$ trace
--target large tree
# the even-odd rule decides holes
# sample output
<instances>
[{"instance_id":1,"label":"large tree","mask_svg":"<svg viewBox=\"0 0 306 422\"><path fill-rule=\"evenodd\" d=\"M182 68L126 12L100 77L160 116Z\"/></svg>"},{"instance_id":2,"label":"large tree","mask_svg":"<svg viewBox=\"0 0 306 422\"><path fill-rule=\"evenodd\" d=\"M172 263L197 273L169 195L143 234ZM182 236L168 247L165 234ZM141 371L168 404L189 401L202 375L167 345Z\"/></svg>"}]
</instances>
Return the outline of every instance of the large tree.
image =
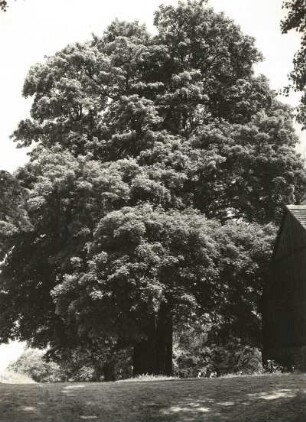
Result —
<instances>
[{"instance_id":1,"label":"large tree","mask_svg":"<svg viewBox=\"0 0 306 422\"><path fill-rule=\"evenodd\" d=\"M244 35L232 21L208 8L203 1L189 1L175 6L161 6L155 15L156 35L152 37L140 23L113 22L101 37L84 44L71 45L31 69L24 84L24 95L33 97L31 118L20 122L14 138L21 145L32 145L31 161L16 173L19 183L28 193L25 210L32 225L31 230L18 232L15 243L2 266L0 302L1 306L0 324L2 341L13 337L28 340L33 346L44 347L48 344L58 357L77 347L103 355L103 359L94 359L98 370L108 373L114 353L124 347L134 346L134 372L171 373L172 324L189 323L200 318L224 331L258 343L259 316L257 307L273 232L269 223L278 221L283 204L301 199L305 185L303 164L294 149L297 139L293 129L290 109L277 101L265 78L253 76L253 66L261 57L254 46L254 40Z\"/></svg>"}]
</instances>

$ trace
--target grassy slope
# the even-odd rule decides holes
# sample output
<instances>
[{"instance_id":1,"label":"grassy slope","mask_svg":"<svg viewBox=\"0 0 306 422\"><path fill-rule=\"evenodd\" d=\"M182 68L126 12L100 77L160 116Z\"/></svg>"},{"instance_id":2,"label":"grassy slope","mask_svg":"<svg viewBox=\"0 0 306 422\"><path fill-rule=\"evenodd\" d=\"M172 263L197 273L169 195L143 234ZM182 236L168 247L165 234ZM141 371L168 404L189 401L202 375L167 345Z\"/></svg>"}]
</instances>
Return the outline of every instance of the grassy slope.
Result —
<instances>
[{"instance_id":1,"label":"grassy slope","mask_svg":"<svg viewBox=\"0 0 306 422\"><path fill-rule=\"evenodd\" d=\"M99 421L104 422L152 422L171 421L248 422L306 422L306 375L263 376L261 377L244 377L219 379L181 380L139 382L72 384L64 384L0 385L0 422L28 422L32 421L53 422Z\"/></svg>"}]
</instances>

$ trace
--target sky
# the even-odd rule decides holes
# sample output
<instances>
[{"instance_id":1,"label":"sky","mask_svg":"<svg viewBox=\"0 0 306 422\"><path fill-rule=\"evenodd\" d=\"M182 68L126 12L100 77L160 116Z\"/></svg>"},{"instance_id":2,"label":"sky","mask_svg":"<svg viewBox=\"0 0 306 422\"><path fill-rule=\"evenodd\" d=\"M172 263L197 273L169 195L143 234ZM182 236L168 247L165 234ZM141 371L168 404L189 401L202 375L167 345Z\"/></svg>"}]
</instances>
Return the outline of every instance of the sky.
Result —
<instances>
[{"instance_id":1,"label":"sky","mask_svg":"<svg viewBox=\"0 0 306 422\"><path fill-rule=\"evenodd\" d=\"M8 0L9 7L6 13L0 12L0 144L0 170L13 171L27 160L26 149L16 149L10 137L20 120L28 116L31 100L23 98L21 94L24 80L31 65L44 60L44 56L50 56L70 43L90 40L92 32L100 36L108 24L115 18L130 20L137 19L147 24L149 30L153 30L153 13L160 3L177 5L177 0L37 0ZM223 11L239 25L245 33L255 37L258 49L263 53L265 60L255 67L256 73L262 73L268 76L272 89L279 90L288 83L288 75L292 68L293 56L299 46L299 36L294 33L282 35L280 31L280 23L282 16L282 0L209 0L209 4L218 12ZM0 370L11 360L21 353L22 345L13 344L0 347ZM306 134L299 131L301 142L299 150L306 155ZM295 94L285 99L290 105L297 106L299 95Z\"/></svg>"},{"instance_id":2,"label":"sky","mask_svg":"<svg viewBox=\"0 0 306 422\"><path fill-rule=\"evenodd\" d=\"M160 3L169 4L176 4L178 0L110 0L9 0L9 7L6 13L0 13L0 52L1 56L0 77L0 169L12 171L24 163L27 158L25 149L16 149L10 137L20 120L28 115L31 101L22 98L21 93L24 80L28 70L35 63L43 60L45 55L51 55L68 44L78 41L85 41L91 38L92 33L100 35L108 24L116 17L127 20L137 19L147 23L148 27L152 29L153 13ZM258 49L263 52L265 59L255 70L263 73L270 79L272 88L279 90L288 82L287 76L292 67L292 58L299 45L299 39L297 34L282 35L280 31L280 22L282 15L281 0L210 0L209 4L218 11L222 10L239 24L244 32L255 37ZM286 101L293 105L297 105L298 95L293 95ZM303 142L301 149L306 151L306 134L301 134Z\"/></svg>"}]
</instances>

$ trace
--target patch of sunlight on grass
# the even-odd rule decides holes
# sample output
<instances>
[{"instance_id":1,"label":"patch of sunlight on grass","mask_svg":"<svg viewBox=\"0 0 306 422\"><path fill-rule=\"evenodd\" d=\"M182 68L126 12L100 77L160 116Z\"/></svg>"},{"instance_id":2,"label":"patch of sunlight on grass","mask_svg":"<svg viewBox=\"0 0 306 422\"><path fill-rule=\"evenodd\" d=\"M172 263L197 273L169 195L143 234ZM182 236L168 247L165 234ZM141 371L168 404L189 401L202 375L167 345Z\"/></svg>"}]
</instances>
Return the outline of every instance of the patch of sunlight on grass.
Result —
<instances>
[{"instance_id":1,"label":"patch of sunlight on grass","mask_svg":"<svg viewBox=\"0 0 306 422\"><path fill-rule=\"evenodd\" d=\"M162 412L164 415L168 415L182 413L206 413L210 412L211 409L202 405L198 403L191 403L189 404L172 406L166 410Z\"/></svg>"},{"instance_id":2,"label":"patch of sunlight on grass","mask_svg":"<svg viewBox=\"0 0 306 422\"><path fill-rule=\"evenodd\" d=\"M150 381L162 381L173 380L177 380L180 378L176 377L166 376L159 375L155 375L143 374L136 377L115 381L118 383L127 382Z\"/></svg>"},{"instance_id":3,"label":"patch of sunlight on grass","mask_svg":"<svg viewBox=\"0 0 306 422\"><path fill-rule=\"evenodd\" d=\"M35 407L27 406L23 407L23 410L26 411L34 411L37 409Z\"/></svg>"},{"instance_id":4,"label":"patch of sunlight on grass","mask_svg":"<svg viewBox=\"0 0 306 422\"><path fill-rule=\"evenodd\" d=\"M64 390L69 390L76 389L85 388L85 385L81 384L81 385L79 384L77 385L71 385L64 387Z\"/></svg>"},{"instance_id":5,"label":"patch of sunlight on grass","mask_svg":"<svg viewBox=\"0 0 306 422\"><path fill-rule=\"evenodd\" d=\"M189 407L173 406L171 408L170 406L169 413L189 412L193 409ZM210 411L210 409L206 407L200 406L198 407L196 407L197 412L201 412L206 413Z\"/></svg>"},{"instance_id":6,"label":"patch of sunlight on grass","mask_svg":"<svg viewBox=\"0 0 306 422\"><path fill-rule=\"evenodd\" d=\"M235 405L235 403L230 401L226 402L222 402L216 404L218 405L223 406L231 406Z\"/></svg>"},{"instance_id":7,"label":"patch of sunlight on grass","mask_svg":"<svg viewBox=\"0 0 306 422\"><path fill-rule=\"evenodd\" d=\"M270 400L274 400L282 398L292 398L296 396L295 392L289 389L280 389L282 390L277 390L270 392L263 392L248 394L249 397L256 399Z\"/></svg>"}]
</instances>

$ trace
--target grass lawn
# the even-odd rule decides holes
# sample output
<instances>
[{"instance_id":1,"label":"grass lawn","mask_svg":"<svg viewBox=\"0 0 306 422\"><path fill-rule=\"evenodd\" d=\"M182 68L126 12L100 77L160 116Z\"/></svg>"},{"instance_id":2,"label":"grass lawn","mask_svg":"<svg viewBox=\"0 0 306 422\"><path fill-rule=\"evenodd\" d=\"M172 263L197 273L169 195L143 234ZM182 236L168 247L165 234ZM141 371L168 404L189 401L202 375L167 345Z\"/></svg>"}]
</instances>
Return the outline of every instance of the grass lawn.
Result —
<instances>
[{"instance_id":1,"label":"grass lawn","mask_svg":"<svg viewBox=\"0 0 306 422\"><path fill-rule=\"evenodd\" d=\"M134 382L57 384L32 384L26 385L0 384L0 422L65 422L90 421L113 422L155 422L170 421L249 422L306 422L306 375L271 375L265 376L188 380L142 381Z\"/></svg>"}]
</instances>

